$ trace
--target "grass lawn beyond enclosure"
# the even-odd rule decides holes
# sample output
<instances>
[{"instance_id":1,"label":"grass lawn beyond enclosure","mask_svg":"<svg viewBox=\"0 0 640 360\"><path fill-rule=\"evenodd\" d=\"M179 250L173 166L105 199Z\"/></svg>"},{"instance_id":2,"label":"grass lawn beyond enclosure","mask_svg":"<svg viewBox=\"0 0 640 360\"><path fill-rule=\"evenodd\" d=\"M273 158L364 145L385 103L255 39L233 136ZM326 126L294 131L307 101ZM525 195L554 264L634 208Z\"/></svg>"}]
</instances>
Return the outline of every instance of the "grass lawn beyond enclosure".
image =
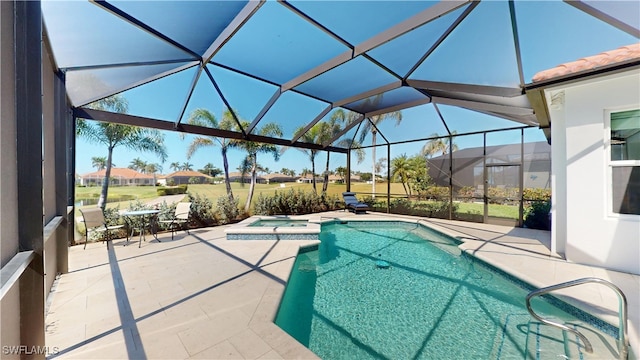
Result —
<instances>
[{"instance_id":1,"label":"grass lawn beyond enclosure","mask_svg":"<svg viewBox=\"0 0 640 360\"><path fill-rule=\"evenodd\" d=\"M110 186L109 191L109 199L128 197L132 199L116 202L109 202L107 207L118 207L122 209L128 208L131 201L139 200L143 202L158 197L155 186ZM290 189L308 191L312 191L312 184L286 183L282 188L280 184L256 184L254 195L254 200L261 194L265 196L272 196L277 191L289 191ZM224 184L189 184L188 193L209 197L215 204L218 198L226 194L226 188ZM510 205L492 205L491 215L505 218L518 219L518 207ZM249 184L231 183L234 195L239 201L239 206L243 209L249 189ZM76 199L99 198L101 187L76 187ZM482 203L468 203L462 202L458 204L458 213L483 214L484 210ZM371 191L371 184L361 183L351 183L351 190L360 194L360 198L368 197ZM329 196L336 196L341 200L341 193L347 189L345 184L329 184L327 192ZM377 200L382 202L386 201L387 183L381 183L376 185ZM397 195L405 194L401 183L391 183L391 193ZM319 192L322 188L322 184L318 183L317 188Z\"/></svg>"}]
</instances>

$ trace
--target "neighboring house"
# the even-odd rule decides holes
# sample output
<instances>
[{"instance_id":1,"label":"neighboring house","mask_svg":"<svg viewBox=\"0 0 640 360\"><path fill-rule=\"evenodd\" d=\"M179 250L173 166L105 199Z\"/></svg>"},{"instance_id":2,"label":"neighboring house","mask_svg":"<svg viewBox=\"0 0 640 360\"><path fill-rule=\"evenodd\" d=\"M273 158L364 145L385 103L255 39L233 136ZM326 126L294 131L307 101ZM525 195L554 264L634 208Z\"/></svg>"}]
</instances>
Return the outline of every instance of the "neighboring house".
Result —
<instances>
[{"instance_id":1,"label":"neighboring house","mask_svg":"<svg viewBox=\"0 0 640 360\"><path fill-rule=\"evenodd\" d=\"M115 186L131 186L150 185L154 185L154 176L150 174L144 174L128 168L120 168L112 167L110 175L110 185ZM90 173L79 176L79 185L84 186L101 186L105 177L106 170L105 169Z\"/></svg>"},{"instance_id":2,"label":"neighboring house","mask_svg":"<svg viewBox=\"0 0 640 360\"><path fill-rule=\"evenodd\" d=\"M640 43L574 61L536 74L527 91L541 124L550 124L552 155L552 250L565 255L570 261L636 274L640 273Z\"/></svg>"},{"instance_id":3,"label":"neighboring house","mask_svg":"<svg viewBox=\"0 0 640 360\"><path fill-rule=\"evenodd\" d=\"M344 177L337 175L332 174L328 176L328 182L331 183L344 183Z\"/></svg>"},{"instance_id":4,"label":"neighboring house","mask_svg":"<svg viewBox=\"0 0 640 360\"><path fill-rule=\"evenodd\" d=\"M164 176L164 180L165 184L171 184L175 185L184 184L207 184L212 183L213 177L207 175L196 171L187 170L189 171L180 170L182 171L177 171Z\"/></svg>"},{"instance_id":5,"label":"neighboring house","mask_svg":"<svg viewBox=\"0 0 640 360\"><path fill-rule=\"evenodd\" d=\"M298 178L299 177L294 177L287 175L286 175L279 173L273 173L265 175L261 178L264 178L267 184L274 183L278 183L295 182Z\"/></svg>"},{"instance_id":6,"label":"neighboring house","mask_svg":"<svg viewBox=\"0 0 640 360\"><path fill-rule=\"evenodd\" d=\"M167 184L167 182L166 175L157 175L156 178L157 185L158 184L162 186L166 186Z\"/></svg>"},{"instance_id":7,"label":"neighboring house","mask_svg":"<svg viewBox=\"0 0 640 360\"><path fill-rule=\"evenodd\" d=\"M312 183L313 181L313 179L311 175L304 175L296 180L297 183ZM324 181L323 177L317 176L316 177L316 183L321 183Z\"/></svg>"},{"instance_id":8,"label":"neighboring house","mask_svg":"<svg viewBox=\"0 0 640 360\"><path fill-rule=\"evenodd\" d=\"M344 183L344 177L337 175L331 174L333 175L329 175L328 179L329 183L340 183L338 184ZM351 182L360 182L361 180L360 176L358 175L352 175L351 178Z\"/></svg>"},{"instance_id":9,"label":"neighboring house","mask_svg":"<svg viewBox=\"0 0 640 360\"><path fill-rule=\"evenodd\" d=\"M453 181L454 193L464 187L472 187L482 190L484 182L484 154L483 147L475 147L454 151L452 155L447 154L427 159L429 169L428 172L435 185L449 187L449 164L450 156L453 156ZM546 142L533 142L531 143L524 143L522 164L523 188L541 188L550 189L551 157L551 146ZM486 163L491 165L504 164L520 164L521 143L504 145L486 146ZM519 166L505 166L503 177L511 182L515 187L519 187Z\"/></svg>"},{"instance_id":10,"label":"neighboring house","mask_svg":"<svg viewBox=\"0 0 640 360\"><path fill-rule=\"evenodd\" d=\"M241 172L233 172L229 173L229 180L232 182L239 182L250 183L251 181L251 175L250 173L246 173L243 177ZM266 179L265 178L261 176L257 176L256 181L257 183L262 184L267 183Z\"/></svg>"}]
</instances>

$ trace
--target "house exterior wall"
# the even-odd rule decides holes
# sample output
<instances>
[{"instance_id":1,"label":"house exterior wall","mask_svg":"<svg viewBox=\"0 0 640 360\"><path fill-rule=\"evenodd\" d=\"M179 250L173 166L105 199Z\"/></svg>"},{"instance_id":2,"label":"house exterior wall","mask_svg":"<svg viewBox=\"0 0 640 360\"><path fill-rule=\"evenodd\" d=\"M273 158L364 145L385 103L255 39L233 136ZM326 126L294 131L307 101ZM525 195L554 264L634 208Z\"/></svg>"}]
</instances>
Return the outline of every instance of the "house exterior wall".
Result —
<instances>
[{"instance_id":1,"label":"house exterior wall","mask_svg":"<svg viewBox=\"0 0 640 360\"><path fill-rule=\"evenodd\" d=\"M552 249L563 254L571 261L640 275L640 215L625 215L613 214L610 210L611 195L607 156L609 135L605 130L607 111L640 108L640 69L597 79L546 89L545 94L550 108L552 141Z\"/></svg>"},{"instance_id":2,"label":"house exterior wall","mask_svg":"<svg viewBox=\"0 0 640 360\"><path fill-rule=\"evenodd\" d=\"M190 184L190 180L193 178L197 178L198 180L197 184L208 184L210 180L206 177L202 176L171 176L173 177L169 177L164 181L166 182L167 180L172 181L175 185L186 184Z\"/></svg>"}]
</instances>

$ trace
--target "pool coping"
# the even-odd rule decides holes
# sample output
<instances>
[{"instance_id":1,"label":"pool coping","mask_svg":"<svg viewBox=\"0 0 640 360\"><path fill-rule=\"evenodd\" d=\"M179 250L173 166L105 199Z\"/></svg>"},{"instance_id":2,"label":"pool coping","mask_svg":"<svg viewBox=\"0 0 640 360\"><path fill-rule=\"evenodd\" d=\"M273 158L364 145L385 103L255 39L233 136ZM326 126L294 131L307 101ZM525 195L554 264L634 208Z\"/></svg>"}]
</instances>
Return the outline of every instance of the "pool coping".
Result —
<instances>
[{"instance_id":1,"label":"pool coping","mask_svg":"<svg viewBox=\"0 0 640 360\"><path fill-rule=\"evenodd\" d=\"M263 235L272 236L285 235L284 238L277 237L281 240L298 240L295 235L311 235L317 237L321 231L321 227L319 221L308 216L300 215L302 216L252 216L238 223L231 226L224 230L228 240L244 240L240 238L233 238L237 235ZM308 220L307 226L286 226L282 227L276 226L265 226L255 227L250 225L259 220L279 220L277 219L298 220ZM305 239L301 238L301 240L314 240L312 239ZM272 238L265 238L266 241Z\"/></svg>"}]
</instances>

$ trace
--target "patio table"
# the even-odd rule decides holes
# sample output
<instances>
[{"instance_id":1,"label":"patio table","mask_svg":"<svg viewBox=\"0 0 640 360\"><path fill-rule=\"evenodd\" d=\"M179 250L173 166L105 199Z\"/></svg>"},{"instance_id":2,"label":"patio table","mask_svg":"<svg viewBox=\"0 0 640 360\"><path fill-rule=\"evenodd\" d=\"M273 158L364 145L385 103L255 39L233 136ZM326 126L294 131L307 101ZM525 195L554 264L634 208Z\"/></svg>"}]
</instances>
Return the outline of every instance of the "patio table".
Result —
<instances>
[{"instance_id":1,"label":"patio table","mask_svg":"<svg viewBox=\"0 0 640 360\"><path fill-rule=\"evenodd\" d=\"M139 238L139 248L141 245L142 240L144 237L146 242L145 231L148 222L150 232L159 243L160 241L157 236L157 232L151 227L152 221L155 217L152 215L158 214L159 210L152 209L154 210L144 210L126 211L121 214L130 220L127 221L131 224L133 224L133 218L140 217L140 223L138 229L140 233ZM131 238L137 227L131 226ZM127 239L125 246L127 245L129 240Z\"/></svg>"}]
</instances>

